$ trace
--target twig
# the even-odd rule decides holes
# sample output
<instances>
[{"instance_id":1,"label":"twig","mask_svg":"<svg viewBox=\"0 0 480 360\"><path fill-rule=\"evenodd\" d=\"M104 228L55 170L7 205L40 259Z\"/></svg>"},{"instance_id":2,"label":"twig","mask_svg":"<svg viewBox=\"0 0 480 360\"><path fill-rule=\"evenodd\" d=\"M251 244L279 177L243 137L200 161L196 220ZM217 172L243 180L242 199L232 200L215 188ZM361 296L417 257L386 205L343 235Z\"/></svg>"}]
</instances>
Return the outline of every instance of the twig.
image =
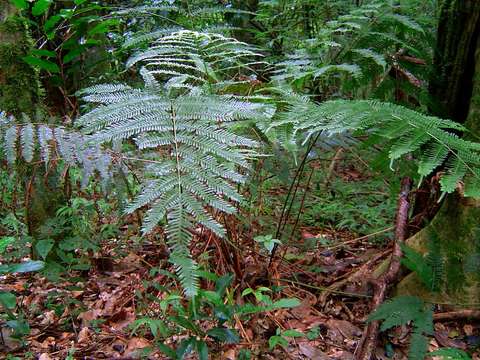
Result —
<instances>
[{"instance_id":1,"label":"twig","mask_svg":"<svg viewBox=\"0 0 480 360\"><path fill-rule=\"evenodd\" d=\"M402 255L401 244L403 244L407 236L408 214L410 205L409 198L412 182L410 178L406 177L402 179L400 196L399 195L395 234L395 241L390 264L388 270L377 279L370 281L373 286L374 293L372 301L372 312L376 310L384 301L389 285L397 281L401 266L400 259ZM355 357L356 360L370 360L376 348L379 329L379 321L371 321L366 328L357 350L359 350Z\"/></svg>"},{"instance_id":2,"label":"twig","mask_svg":"<svg viewBox=\"0 0 480 360\"><path fill-rule=\"evenodd\" d=\"M450 320L469 319L480 319L480 310L464 309L462 310L454 311L434 314L433 316L433 320L436 321L446 321Z\"/></svg>"}]
</instances>

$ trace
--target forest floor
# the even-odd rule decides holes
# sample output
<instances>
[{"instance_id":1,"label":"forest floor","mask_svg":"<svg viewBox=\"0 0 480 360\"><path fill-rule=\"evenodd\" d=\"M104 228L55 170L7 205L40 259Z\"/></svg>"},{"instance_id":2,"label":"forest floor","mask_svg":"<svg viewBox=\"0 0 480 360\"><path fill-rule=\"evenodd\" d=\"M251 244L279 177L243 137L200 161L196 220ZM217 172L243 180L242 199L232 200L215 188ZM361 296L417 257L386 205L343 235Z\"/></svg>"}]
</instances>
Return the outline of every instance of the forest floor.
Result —
<instances>
[{"instance_id":1,"label":"forest floor","mask_svg":"<svg viewBox=\"0 0 480 360\"><path fill-rule=\"evenodd\" d=\"M235 273L237 286L233 296L239 303L245 300L239 294L245 288L270 287L273 298L295 297L301 301L301 306L255 314L245 321L236 321L235 327L240 337L240 343L220 346L209 341L212 359L238 359L242 349L250 349L252 359L353 359L370 311L371 292L364 280L391 254L395 198L391 197L387 186L353 157L349 156L335 164L318 164L321 177L313 179L309 195L299 223L299 237L279 249L276 260L269 266L269 256L252 238L251 232L258 233L273 231L266 225L279 204L264 204L258 195L253 204L258 211L254 219L246 218L254 229L246 227L235 220L229 221L231 236L229 241L222 243L214 237L199 233L192 247L199 256L199 262L215 273ZM167 251L153 236L140 243L136 238L125 235L124 242L106 241L89 271L71 273L56 282L49 281L40 274L10 275L3 277L1 289L19 294L21 311L30 324L30 334L24 338L24 347L12 339L4 326L0 340L0 358L47 359L130 359L141 358L168 359L154 347L154 336L143 326L132 332L132 325L138 319L162 317L169 308L162 309L161 301L165 297L161 287L179 287L166 271L154 271L158 268L174 272L167 261ZM444 346L465 349L480 344L480 326L479 322L451 320L435 323L435 332L429 344L431 350ZM408 349L409 331L408 327L398 327L388 335L381 335L376 355L378 359L405 359ZM295 329L305 336L287 338L283 346L269 347L269 340L278 334L277 330ZM270 195L285 194L286 186L278 183L264 184L264 191ZM165 344L175 346L187 335L183 333L167 338ZM334 184L335 194L324 190L326 176ZM202 287L212 289L215 285L210 281L202 279ZM447 311L447 307L436 305L435 311ZM235 256L235 248L242 249L241 256ZM126 219L125 230L134 220ZM202 323L202 327L208 328L210 324Z\"/></svg>"}]
</instances>

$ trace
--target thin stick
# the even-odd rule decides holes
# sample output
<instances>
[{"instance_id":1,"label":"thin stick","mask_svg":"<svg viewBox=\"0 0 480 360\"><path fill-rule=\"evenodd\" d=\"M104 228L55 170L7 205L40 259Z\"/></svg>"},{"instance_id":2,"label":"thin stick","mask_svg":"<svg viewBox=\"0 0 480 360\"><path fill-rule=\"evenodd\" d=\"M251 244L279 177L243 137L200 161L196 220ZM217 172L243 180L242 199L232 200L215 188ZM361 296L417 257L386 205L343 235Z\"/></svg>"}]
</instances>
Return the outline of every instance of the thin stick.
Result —
<instances>
[{"instance_id":1,"label":"thin stick","mask_svg":"<svg viewBox=\"0 0 480 360\"><path fill-rule=\"evenodd\" d=\"M396 222L395 241L390 263L388 270L377 279L369 281L373 286L374 293L372 301L372 312L376 310L383 302L385 298L387 290L391 284L397 281L401 266L400 260L402 256L401 246L404 242L407 236L408 222L408 214L410 205L409 198L412 182L411 178L405 177L401 183L401 191L399 196ZM366 328L357 350L359 350L355 357L356 360L371 360L376 349L379 326L379 321L371 321Z\"/></svg>"}]
</instances>

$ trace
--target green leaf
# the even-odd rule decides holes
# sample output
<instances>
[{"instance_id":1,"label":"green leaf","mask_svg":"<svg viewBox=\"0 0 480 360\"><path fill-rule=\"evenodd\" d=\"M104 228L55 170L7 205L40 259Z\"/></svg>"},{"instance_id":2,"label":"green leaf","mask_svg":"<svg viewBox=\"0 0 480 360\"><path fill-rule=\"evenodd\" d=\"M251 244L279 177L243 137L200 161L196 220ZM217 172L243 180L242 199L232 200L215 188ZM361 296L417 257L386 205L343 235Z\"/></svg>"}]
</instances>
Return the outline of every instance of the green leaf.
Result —
<instances>
[{"instance_id":1,"label":"green leaf","mask_svg":"<svg viewBox=\"0 0 480 360\"><path fill-rule=\"evenodd\" d=\"M231 284L234 278L234 274L226 274L218 279L216 282L215 286L215 290L219 296L223 296L224 295L226 290Z\"/></svg>"},{"instance_id":2,"label":"green leaf","mask_svg":"<svg viewBox=\"0 0 480 360\"><path fill-rule=\"evenodd\" d=\"M56 53L55 52L43 49L32 49L30 52L33 56L38 57L56 57Z\"/></svg>"},{"instance_id":3,"label":"green leaf","mask_svg":"<svg viewBox=\"0 0 480 360\"><path fill-rule=\"evenodd\" d=\"M288 337L303 337L304 335L304 334L298 331L293 329L288 329L290 330L285 330L282 334L283 336Z\"/></svg>"},{"instance_id":4,"label":"green leaf","mask_svg":"<svg viewBox=\"0 0 480 360\"><path fill-rule=\"evenodd\" d=\"M28 4L26 0L11 0L11 4L12 3L18 8L23 10L28 8Z\"/></svg>"},{"instance_id":5,"label":"green leaf","mask_svg":"<svg viewBox=\"0 0 480 360\"><path fill-rule=\"evenodd\" d=\"M0 254L4 253L6 249L8 246L9 245L15 242L15 238L13 237L4 237L0 238Z\"/></svg>"},{"instance_id":6,"label":"green leaf","mask_svg":"<svg viewBox=\"0 0 480 360\"><path fill-rule=\"evenodd\" d=\"M45 260L52 249L55 243L55 241L51 239L48 239L44 240L40 240L36 243L35 248L38 253L42 258L44 260Z\"/></svg>"},{"instance_id":7,"label":"green leaf","mask_svg":"<svg viewBox=\"0 0 480 360\"><path fill-rule=\"evenodd\" d=\"M29 272L38 271L44 268L45 264L43 261L26 261L26 262L15 264L1 265L0 268L0 273L22 273Z\"/></svg>"},{"instance_id":8,"label":"green leaf","mask_svg":"<svg viewBox=\"0 0 480 360\"><path fill-rule=\"evenodd\" d=\"M48 9L52 1L50 0L37 0L35 4L32 9L32 15L37 16L39 16L45 13Z\"/></svg>"},{"instance_id":9,"label":"green leaf","mask_svg":"<svg viewBox=\"0 0 480 360\"><path fill-rule=\"evenodd\" d=\"M65 64L70 62L81 55L83 53L87 50L86 49L85 47L77 47L77 48L70 51L65 55L63 59L63 63Z\"/></svg>"},{"instance_id":10,"label":"green leaf","mask_svg":"<svg viewBox=\"0 0 480 360\"><path fill-rule=\"evenodd\" d=\"M283 347L287 347L288 345L288 341L284 338L281 336L273 336L269 338L269 347L271 350L275 348L278 344L279 345Z\"/></svg>"},{"instance_id":11,"label":"green leaf","mask_svg":"<svg viewBox=\"0 0 480 360\"><path fill-rule=\"evenodd\" d=\"M88 0L74 0L75 5L80 5L86 2Z\"/></svg>"},{"instance_id":12,"label":"green leaf","mask_svg":"<svg viewBox=\"0 0 480 360\"><path fill-rule=\"evenodd\" d=\"M184 317L178 316L173 316L169 317L169 320L184 328L188 330L190 330L196 333L199 333L199 329L198 328L193 322L188 319Z\"/></svg>"},{"instance_id":13,"label":"green leaf","mask_svg":"<svg viewBox=\"0 0 480 360\"><path fill-rule=\"evenodd\" d=\"M208 360L208 347L204 340L197 340L196 347L199 358L199 360Z\"/></svg>"},{"instance_id":14,"label":"green leaf","mask_svg":"<svg viewBox=\"0 0 480 360\"><path fill-rule=\"evenodd\" d=\"M48 37L51 38L53 37L54 33L54 31L53 31L56 25L62 18L60 15L56 15L49 17L48 20L47 20L44 25L44 30Z\"/></svg>"},{"instance_id":15,"label":"green leaf","mask_svg":"<svg viewBox=\"0 0 480 360\"><path fill-rule=\"evenodd\" d=\"M30 329L29 325L26 321L22 320L11 320L6 322L7 326L14 330L16 336L20 336L19 337L28 335L30 333Z\"/></svg>"},{"instance_id":16,"label":"green leaf","mask_svg":"<svg viewBox=\"0 0 480 360\"><path fill-rule=\"evenodd\" d=\"M182 359L187 355L192 352L192 351L195 347L196 343L196 338L192 337L189 338L184 340L183 340L178 347L176 351L176 356L178 359Z\"/></svg>"},{"instance_id":17,"label":"green leaf","mask_svg":"<svg viewBox=\"0 0 480 360\"><path fill-rule=\"evenodd\" d=\"M237 333L234 329L230 329L221 327L211 329L207 331L207 333L210 337L215 338L215 339L228 344L234 344L239 342L239 337Z\"/></svg>"},{"instance_id":18,"label":"green leaf","mask_svg":"<svg viewBox=\"0 0 480 360\"><path fill-rule=\"evenodd\" d=\"M16 297L13 293L7 292L0 292L0 304L4 307L11 310L15 309L16 305Z\"/></svg>"},{"instance_id":19,"label":"green leaf","mask_svg":"<svg viewBox=\"0 0 480 360\"><path fill-rule=\"evenodd\" d=\"M299 306L301 302L298 299L294 298L283 298L273 303L272 307L277 308L291 308Z\"/></svg>"},{"instance_id":20,"label":"green leaf","mask_svg":"<svg viewBox=\"0 0 480 360\"><path fill-rule=\"evenodd\" d=\"M60 69L56 63L47 60L41 59L30 55L23 58L23 60L27 63L42 70L45 70L54 73L59 73Z\"/></svg>"},{"instance_id":21,"label":"green leaf","mask_svg":"<svg viewBox=\"0 0 480 360\"><path fill-rule=\"evenodd\" d=\"M116 19L110 19L102 22L98 24L88 31L88 35L91 36L98 34L102 34L108 32L112 26L119 24L119 21Z\"/></svg>"},{"instance_id":22,"label":"green leaf","mask_svg":"<svg viewBox=\"0 0 480 360\"><path fill-rule=\"evenodd\" d=\"M445 360L471 360L471 357L465 352L461 350L453 348L442 348L435 351L428 353L428 356L437 356L441 357Z\"/></svg>"},{"instance_id":23,"label":"green leaf","mask_svg":"<svg viewBox=\"0 0 480 360\"><path fill-rule=\"evenodd\" d=\"M172 359L178 359L176 352L168 346L163 343L159 342L157 342L156 345L160 351Z\"/></svg>"}]
</instances>

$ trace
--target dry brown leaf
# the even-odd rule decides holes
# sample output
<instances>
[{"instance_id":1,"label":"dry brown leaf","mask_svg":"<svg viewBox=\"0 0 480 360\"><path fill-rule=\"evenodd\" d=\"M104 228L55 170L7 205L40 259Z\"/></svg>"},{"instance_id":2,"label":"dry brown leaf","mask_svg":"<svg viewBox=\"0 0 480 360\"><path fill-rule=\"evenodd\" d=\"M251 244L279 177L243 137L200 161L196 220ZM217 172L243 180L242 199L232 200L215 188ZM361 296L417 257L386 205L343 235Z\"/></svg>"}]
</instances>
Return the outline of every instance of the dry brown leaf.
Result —
<instances>
[{"instance_id":1,"label":"dry brown leaf","mask_svg":"<svg viewBox=\"0 0 480 360\"><path fill-rule=\"evenodd\" d=\"M473 326L468 324L464 325L463 329L465 333L465 335L470 336L474 335L473 334Z\"/></svg>"},{"instance_id":2,"label":"dry brown leaf","mask_svg":"<svg viewBox=\"0 0 480 360\"><path fill-rule=\"evenodd\" d=\"M83 327L78 334L78 344L85 343L89 340L90 336L90 332L88 327Z\"/></svg>"},{"instance_id":3,"label":"dry brown leaf","mask_svg":"<svg viewBox=\"0 0 480 360\"><path fill-rule=\"evenodd\" d=\"M96 320L101 315L101 311L97 309L93 309L95 310L90 310L79 314L77 318L78 319L82 321L82 327L86 327L92 320Z\"/></svg>"},{"instance_id":4,"label":"dry brown leaf","mask_svg":"<svg viewBox=\"0 0 480 360\"><path fill-rule=\"evenodd\" d=\"M108 323L111 328L116 331L119 331L125 328L135 321L136 318L134 310L131 308L125 308L113 315L110 319L109 323Z\"/></svg>"},{"instance_id":5,"label":"dry brown leaf","mask_svg":"<svg viewBox=\"0 0 480 360\"><path fill-rule=\"evenodd\" d=\"M230 349L223 353L223 357L221 357L225 360L235 360L236 358L236 350L234 349Z\"/></svg>"},{"instance_id":6,"label":"dry brown leaf","mask_svg":"<svg viewBox=\"0 0 480 360\"><path fill-rule=\"evenodd\" d=\"M304 343L300 343L299 346L300 353L306 357L307 358L313 360L328 360L331 358L330 357L320 350L308 344Z\"/></svg>"},{"instance_id":7,"label":"dry brown leaf","mask_svg":"<svg viewBox=\"0 0 480 360\"><path fill-rule=\"evenodd\" d=\"M329 319L326 324L329 329L339 331L343 337L347 339L351 339L362 335L362 331L359 328L348 321L345 320Z\"/></svg>"},{"instance_id":8,"label":"dry brown leaf","mask_svg":"<svg viewBox=\"0 0 480 360\"><path fill-rule=\"evenodd\" d=\"M6 349L8 351L13 351L18 349L21 348L21 343L11 337L13 333L12 329L8 327L0 327L1 334L0 346L0 350Z\"/></svg>"},{"instance_id":9,"label":"dry brown leaf","mask_svg":"<svg viewBox=\"0 0 480 360\"><path fill-rule=\"evenodd\" d=\"M131 356L140 349L151 346L151 343L147 340L143 338L134 337L130 339L129 338L125 352L125 357Z\"/></svg>"},{"instance_id":10,"label":"dry brown leaf","mask_svg":"<svg viewBox=\"0 0 480 360\"><path fill-rule=\"evenodd\" d=\"M53 324L57 321L57 318L55 314L55 311L51 310L53 311L47 311L46 314L45 312L42 320L39 325L46 326Z\"/></svg>"},{"instance_id":11,"label":"dry brown leaf","mask_svg":"<svg viewBox=\"0 0 480 360\"><path fill-rule=\"evenodd\" d=\"M38 359L39 360L52 360L52 359L47 353L43 353L43 355L42 353Z\"/></svg>"},{"instance_id":12,"label":"dry brown leaf","mask_svg":"<svg viewBox=\"0 0 480 360\"><path fill-rule=\"evenodd\" d=\"M464 350L467 348L467 344L462 341L455 339L451 339L446 332L435 332L434 335L435 338L440 345L444 347L449 347L456 348Z\"/></svg>"}]
</instances>

